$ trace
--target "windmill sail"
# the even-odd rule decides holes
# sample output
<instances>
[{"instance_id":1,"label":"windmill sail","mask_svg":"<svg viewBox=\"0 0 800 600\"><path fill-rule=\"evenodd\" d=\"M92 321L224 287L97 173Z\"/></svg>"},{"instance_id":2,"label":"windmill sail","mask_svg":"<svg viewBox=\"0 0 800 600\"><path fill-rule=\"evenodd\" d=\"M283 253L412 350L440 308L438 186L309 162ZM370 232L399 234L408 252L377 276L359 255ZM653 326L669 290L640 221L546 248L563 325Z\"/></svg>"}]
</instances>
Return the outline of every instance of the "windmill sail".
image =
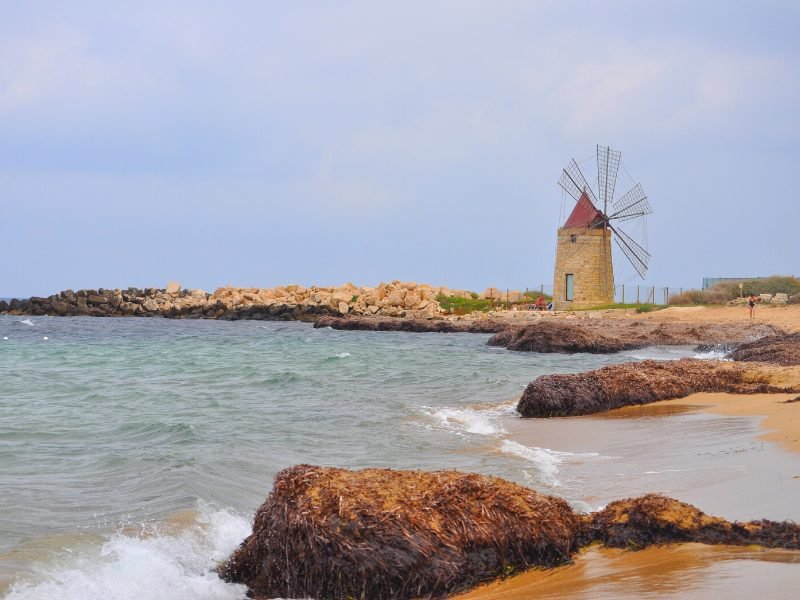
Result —
<instances>
[{"instance_id":1,"label":"windmill sail","mask_svg":"<svg viewBox=\"0 0 800 600\"><path fill-rule=\"evenodd\" d=\"M582 194L586 192L593 205L597 206L597 200L591 188L587 183L574 158L563 171L558 183L576 202L580 200Z\"/></svg>"},{"instance_id":2,"label":"windmill sail","mask_svg":"<svg viewBox=\"0 0 800 600\"><path fill-rule=\"evenodd\" d=\"M622 221L644 216L652 213L647 197L642 188L641 184L637 184L613 205L611 213L608 218Z\"/></svg>"},{"instance_id":3,"label":"windmill sail","mask_svg":"<svg viewBox=\"0 0 800 600\"><path fill-rule=\"evenodd\" d=\"M607 146L603 146L597 145L597 152L598 180L598 192L600 201L603 203L603 211L607 214L607 207L608 203L613 202L615 186L621 158L621 152L614 150Z\"/></svg>"},{"instance_id":4,"label":"windmill sail","mask_svg":"<svg viewBox=\"0 0 800 600\"><path fill-rule=\"evenodd\" d=\"M647 251L632 238L619 228L608 225L615 234L614 239L621 250L643 280L647 271L650 255Z\"/></svg>"}]
</instances>

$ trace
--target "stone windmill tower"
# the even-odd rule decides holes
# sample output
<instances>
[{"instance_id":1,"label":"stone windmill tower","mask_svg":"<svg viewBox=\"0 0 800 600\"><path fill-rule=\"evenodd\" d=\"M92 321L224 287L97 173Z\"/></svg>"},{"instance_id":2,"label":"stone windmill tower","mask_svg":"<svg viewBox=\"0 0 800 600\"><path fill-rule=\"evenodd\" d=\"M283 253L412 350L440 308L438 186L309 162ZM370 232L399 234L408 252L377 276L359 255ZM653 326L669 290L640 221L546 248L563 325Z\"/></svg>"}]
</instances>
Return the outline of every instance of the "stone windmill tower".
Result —
<instances>
[{"instance_id":1,"label":"stone windmill tower","mask_svg":"<svg viewBox=\"0 0 800 600\"><path fill-rule=\"evenodd\" d=\"M642 279L646 273L650 256L645 247L643 237L638 241L619 228L619 222L643 219L652 212L640 183L614 202L614 191L621 158L621 152L597 145L598 186L599 200L586 181L574 159L563 171L558 184L577 202L558 232L553 292L554 309L559 310L589 308L614 302L614 275L611 239L615 241L618 248ZM643 232L643 226L636 229Z\"/></svg>"}]
</instances>

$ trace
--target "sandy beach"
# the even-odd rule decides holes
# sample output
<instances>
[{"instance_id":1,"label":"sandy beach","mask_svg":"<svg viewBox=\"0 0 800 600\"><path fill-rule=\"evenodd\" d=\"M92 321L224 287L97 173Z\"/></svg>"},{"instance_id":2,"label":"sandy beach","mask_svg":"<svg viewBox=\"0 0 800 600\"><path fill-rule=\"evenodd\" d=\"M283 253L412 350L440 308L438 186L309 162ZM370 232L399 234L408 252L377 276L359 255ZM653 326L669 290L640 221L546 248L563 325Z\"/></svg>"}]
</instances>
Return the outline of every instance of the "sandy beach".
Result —
<instances>
[{"instance_id":1,"label":"sandy beach","mask_svg":"<svg viewBox=\"0 0 800 600\"><path fill-rule=\"evenodd\" d=\"M633 551L592 547L581 553L571 565L549 570L535 570L478 588L456 598L463 599L520 600L533 597L550 598L695 598L721 597L742 599L757 596L775 598L794 598L797 592L794 586L787 586L787 582L796 581L800 556L795 552L750 548L718 547L695 544L678 544ZM775 496L791 484L800 485L800 403L797 394L765 394L745 395L718 393L699 393L643 406L621 408L601 415L571 418L585 422L589 427L599 419L633 419L658 416L665 419L688 412L756 419L759 425L754 437L777 447L795 470L783 475L782 485L765 493ZM629 319L662 322L718 323L750 322L744 307L674 307L650 313L636 314L614 311L593 314L584 318ZM800 307L794 306L758 307L756 321L780 327L788 332L800 332ZM759 367L775 385L800 385L800 367L782 367L765 365ZM740 477L728 493L741 496L744 502L753 502L760 492L751 488L762 485L750 477ZM523 420L510 434L512 440L529 445L535 443L534 421ZM776 466L766 460L761 466L765 472ZM711 487L706 494L707 501L713 505L711 494L715 488ZM697 506L703 507L703 491Z\"/></svg>"}]
</instances>

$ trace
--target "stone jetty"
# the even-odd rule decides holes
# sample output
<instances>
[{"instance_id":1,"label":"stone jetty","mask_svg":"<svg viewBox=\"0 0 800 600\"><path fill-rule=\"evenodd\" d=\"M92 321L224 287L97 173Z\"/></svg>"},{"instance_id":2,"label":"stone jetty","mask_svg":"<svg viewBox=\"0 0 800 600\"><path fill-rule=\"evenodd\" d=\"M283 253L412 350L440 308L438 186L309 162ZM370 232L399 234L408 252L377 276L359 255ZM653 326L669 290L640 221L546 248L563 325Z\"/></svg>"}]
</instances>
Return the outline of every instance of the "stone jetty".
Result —
<instances>
[{"instance_id":1,"label":"stone jetty","mask_svg":"<svg viewBox=\"0 0 800 600\"><path fill-rule=\"evenodd\" d=\"M440 295L469 298L471 292L411 282L392 281L373 287L359 287L349 283L336 287L290 285L266 288L220 287L211 294L199 289L181 289L179 284L173 283L162 289L151 288L103 289L68 290L46 297L33 297L22 300L0 301L0 313L33 315L86 316L139 316L177 318L314 320L322 315L340 316L345 315L429 319L443 314L436 297Z\"/></svg>"}]
</instances>

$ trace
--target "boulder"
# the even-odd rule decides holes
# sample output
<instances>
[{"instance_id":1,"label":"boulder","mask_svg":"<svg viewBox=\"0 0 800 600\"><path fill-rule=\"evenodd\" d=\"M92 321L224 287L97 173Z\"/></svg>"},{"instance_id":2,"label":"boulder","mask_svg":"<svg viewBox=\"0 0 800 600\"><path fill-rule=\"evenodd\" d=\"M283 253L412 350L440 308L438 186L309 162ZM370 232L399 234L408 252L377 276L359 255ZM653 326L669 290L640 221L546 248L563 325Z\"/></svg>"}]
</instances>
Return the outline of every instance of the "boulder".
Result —
<instances>
[{"instance_id":1,"label":"boulder","mask_svg":"<svg viewBox=\"0 0 800 600\"><path fill-rule=\"evenodd\" d=\"M256 597L400 599L440 597L532 565L553 566L567 562L576 548L582 522L565 501L492 477L448 471L429 472L368 469L357 471L301 465L279 472L268 500L257 510L252 533L219 571L224 580L246 584Z\"/></svg>"},{"instance_id":2,"label":"boulder","mask_svg":"<svg viewBox=\"0 0 800 600\"><path fill-rule=\"evenodd\" d=\"M582 373L547 375L540 376L526 387L517 405L518 412L524 417L557 417L594 414L625 406L648 404L661 400L680 398L699 392L723 392L740 394L800 392L800 388L785 387L772 385L766 376L757 369L743 364L697 359L684 359L675 361L657 361L651 360L613 365Z\"/></svg>"},{"instance_id":3,"label":"boulder","mask_svg":"<svg viewBox=\"0 0 800 600\"><path fill-rule=\"evenodd\" d=\"M176 294L180 293L181 287L180 282L170 281L167 285L165 290L167 294Z\"/></svg>"},{"instance_id":4,"label":"boulder","mask_svg":"<svg viewBox=\"0 0 800 600\"><path fill-rule=\"evenodd\" d=\"M532 567L553 567L567 563L580 548L598 542L607 546L638 549L673 542L696 542L710 544L758 545L775 548L800 549L800 524L763 520L737 524L705 514L694 506L656 494L612 502L599 512L579 516L565 501L494 477L450 471L398 471L386 469L351 470L301 465L278 472L270 495L256 513L252 533L217 571L224 580L248 586L248 597L265 598L372 599L401 600L448 597L489 580L514 574Z\"/></svg>"},{"instance_id":5,"label":"boulder","mask_svg":"<svg viewBox=\"0 0 800 600\"><path fill-rule=\"evenodd\" d=\"M337 308L339 313L344 315L348 313L350 309L349 305L345 302L339 302Z\"/></svg>"}]
</instances>

